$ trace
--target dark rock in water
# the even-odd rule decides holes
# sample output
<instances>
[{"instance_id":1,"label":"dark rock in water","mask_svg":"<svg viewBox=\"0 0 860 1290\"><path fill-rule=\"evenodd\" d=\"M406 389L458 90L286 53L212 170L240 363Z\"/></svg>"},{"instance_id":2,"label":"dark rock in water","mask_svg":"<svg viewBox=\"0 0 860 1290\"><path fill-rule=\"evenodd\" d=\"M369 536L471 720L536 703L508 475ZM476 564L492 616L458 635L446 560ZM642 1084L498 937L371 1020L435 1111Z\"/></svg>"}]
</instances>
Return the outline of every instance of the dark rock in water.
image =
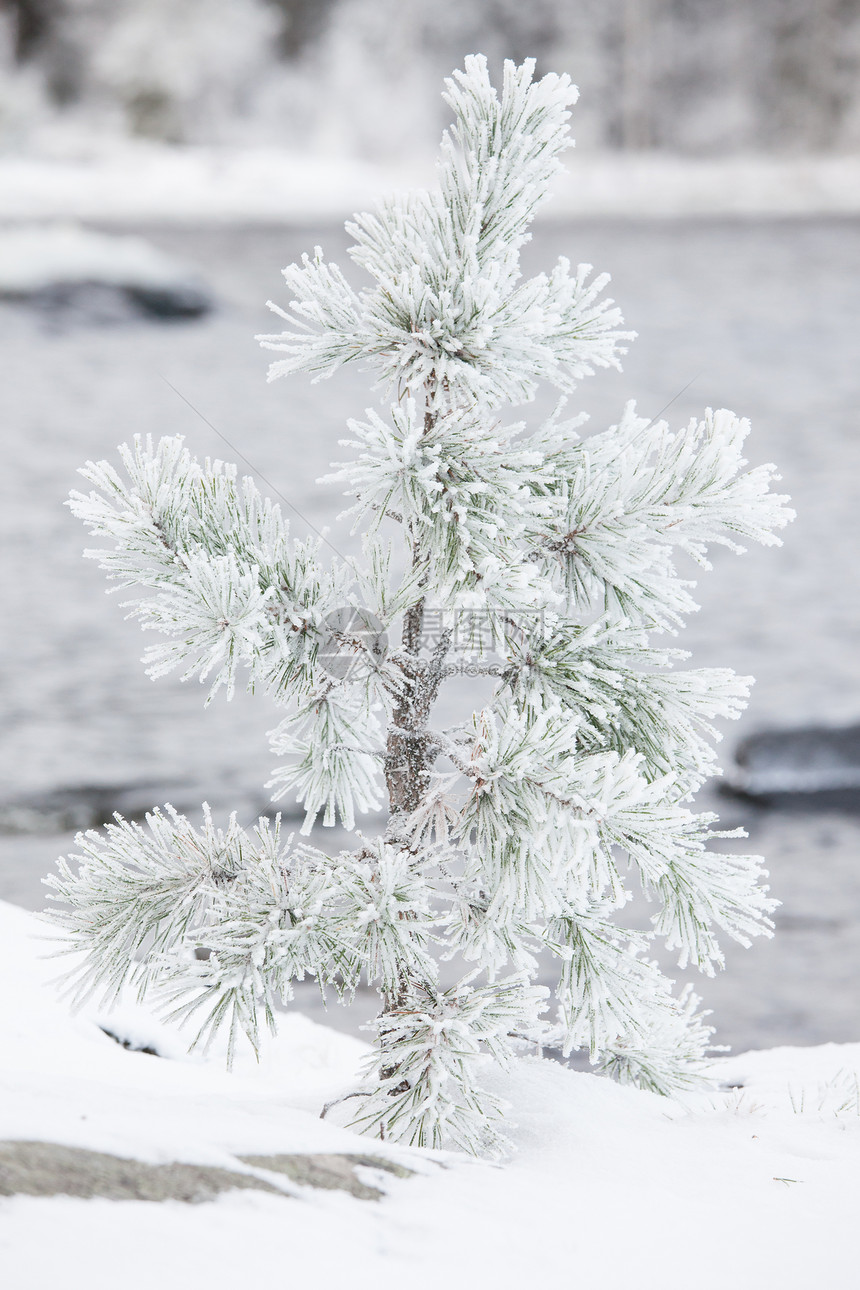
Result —
<instances>
[{"instance_id":1,"label":"dark rock in water","mask_svg":"<svg viewBox=\"0 0 860 1290\"><path fill-rule=\"evenodd\" d=\"M129 820L142 820L148 812L169 802L181 813L197 818L203 801L208 801L214 810L235 811L243 819L250 821L279 814L285 819L303 819L304 813L301 807L276 807L266 798L231 784L150 781L130 784L84 784L31 793L0 803L0 835L49 834L100 828L117 813Z\"/></svg>"},{"instance_id":2,"label":"dark rock in water","mask_svg":"<svg viewBox=\"0 0 860 1290\"><path fill-rule=\"evenodd\" d=\"M137 311L122 289L113 285L94 282L72 283L62 282L42 287L27 296L16 297L7 295L4 299L15 300L27 304L41 315L47 331L63 331L76 326L111 326L127 322L138 316Z\"/></svg>"},{"instance_id":3,"label":"dark rock in water","mask_svg":"<svg viewBox=\"0 0 860 1290\"><path fill-rule=\"evenodd\" d=\"M199 808L199 800L184 801L191 796L184 785L143 783L139 784L90 785L72 786L42 793L34 793L0 804L0 834L58 833L99 827L111 819L116 811L127 819L140 819L156 805L171 801L179 810Z\"/></svg>"},{"instance_id":4,"label":"dark rock in water","mask_svg":"<svg viewBox=\"0 0 860 1290\"><path fill-rule=\"evenodd\" d=\"M743 741L736 751L737 768L721 782L721 790L768 807L801 810L830 810L860 813L860 725L844 727L806 727L762 732Z\"/></svg>"},{"instance_id":5,"label":"dark rock in water","mask_svg":"<svg viewBox=\"0 0 860 1290\"><path fill-rule=\"evenodd\" d=\"M59 282L42 287L28 295L6 295L4 299L24 301L40 311L55 327L62 328L72 325L109 325L144 317L160 320L188 320L203 316L214 308L214 298L199 284L189 281L155 285L102 283L90 281L76 282Z\"/></svg>"},{"instance_id":6,"label":"dark rock in water","mask_svg":"<svg viewBox=\"0 0 860 1290\"><path fill-rule=\"evenodd\" d=\"M48 329L62 330L75 325L113 325L142 316L161 320L197 318L213 309L213 297L200 280L195 268L174 259L140 236L102 232L72 224L27 224L0 229L0 300L27 304L41 312Z\"/></svg>"},{"instance_id":7,"label":"dark rock in water","mask_svg":"<svg viewBox=\"0 0 860 1290\"><path fill-rule=\"evenodd\" d=\"M200 286L189 282L160 287L130 286L124 288L127 296L138 308L142 314L159 319L193 319L204 315L212 310L214 306L213 298Z\"/></svg>"}]
</instances>

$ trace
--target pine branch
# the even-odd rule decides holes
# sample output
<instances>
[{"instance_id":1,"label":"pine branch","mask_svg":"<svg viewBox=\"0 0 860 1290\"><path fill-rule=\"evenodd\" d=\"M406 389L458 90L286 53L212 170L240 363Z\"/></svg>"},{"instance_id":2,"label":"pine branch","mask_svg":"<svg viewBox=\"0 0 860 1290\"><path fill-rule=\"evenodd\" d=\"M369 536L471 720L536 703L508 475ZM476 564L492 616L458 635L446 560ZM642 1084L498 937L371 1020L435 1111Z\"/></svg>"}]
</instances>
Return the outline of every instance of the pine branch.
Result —
<instances>
[{"instance_id":1,"label":"pine branch","mask_svg":"<svg viewBox=\"0 0 860 1290\"><path fill-rule=\"evenodd\" d=\"M173 997L196 996L191 1010L215 1000L204 1030L212 1031L228 1011L233 1010L243 1028L256 1039L256 996L263 994L269 1016L271 997L289 998L289 982L308 973L327 978L343 967L335 938L298 911L324 907L332 863L320 852L302 846L291 853L280 841L280 824L261 820L251 837L239 828L233 815L226 830L216 828L205 805L203 829L196 829L170 806L147 815L146 827L116 816L102 836L93 831L76 836L79 852L60 863L59 874L46 879L54 899L70 906L52 915L66 932L69 953L86 948L68 975L79 1000L99 990L106 1001L116 997L128 985L137 985L140 992L167 984ZM280 940L282 951L276 974L262 970L262 960L247 942L237 961L237 940L250 929L255 945ZM195 956L200 947L208 951L208 959Z\"/></svg>"},{"instance_id":2,"label":"pine branch","mask_svg":"<svg viewBox=\"0 0 860 1290\"><path fill-rule=\"evenodd\" d=\"M381 741L381 731L372 703L341 689L330 689L309 699L283 720L269 738L275 754L290 757L289 763L279 768L267 786L274 789L274 801L291 791L307 810L302 832L309 833L319 812L324 811L323 822L330 827L338 815L347 829L355 828L355 812L377 811L382 803L376 751Z\"/></svg>"},{"instance_id":3,"label":"pine branch","mask_svg":"<svg viewBox=\"0 0 860 1290\"><path fill-rule=\"evenodd\" d=\"M557 482L545 485L557 497L562 513L541 534L545 559L559 568L568 599L580 610L594 605L632 624L654 629L681 627L684 615L698 608L690 595L691 584L678 579L672 559L673 548L680 548L707 570L707 545L716 543L741 552L737 538L778 546L776 532L794 517L785 497L767 492L775 473L771 465L746 471L741 452L750 425L726 410L712 413L673 436L664 422L654 425L637 418L631 403L619 427L569 448L559 445L546 461L555 465Z\"/></svg>"},{"instance_id":4,"label":"pine branch","mask_svg":"<svg viewBox=\"0 0 860 1290\"><path fill-rule=\"evenodd\" d=\"M543 378L567 390L596 366L616 366L619 343L630 335L618 331L619 312L596 300L606 277L586 287L586 265L571 279L565 261L552 274L519 284L519 251L535 213L559 167L556 155L568 146L567 108L577 95L566 76L532 81L533 62L507 70L501 100L489 84L485 60L475 56L448 86L448 99L457 117L454 130L443 139L439 188L384 200L373 215L362 215L346 227L356 240L350 256L375 279L377 285L356 295L337 267L323 264L321 250L285 272L300 326L260 340L267 347L290 355L270 368L270 379L302 369L317 378L332 374L341 364L362 358L376 368L384 387L415 391L433 381L441 405L459 407L474 401L489 406L528 401Z\"/></svg>"},{"instance_id":5,"label":"pine branch","mask_svg":"<svg viewBox=\"0 0 860 1290\"><path fill-rule=\"evenodd\" d=\"M249 686L274 690L278 698L305 691L313 684L321 621L332 610L345 602L352 574L336 563L327 571L319 562L317 544L292 542L278 506L262 498L250 477L237 482L235 468L208 461L201 467L184 447L181 437L160 440L157 446L136 436L133 445L120 448L128 483L107 463L89 463L82 472L98 491L71 494L70 507L94 534L113 545L88 552L122 588L142 588L156 592L127 602L143 626L170 638L168 644L151 647L145 658L154 677L184 665L183 680L198 673L202 681L214 673L209 699L223 686L231 697L240 665L249 671Z\"/></svg>"},{"instance_id":6,"label":"pine branch","mask_svg":"<svg viewBox=\"0 0 860 1290\"><path fill-rule=\"evenodd\" d=\"M446 1143L461 1150L502 1155L508 1143L497 1127L504 1111L503 1104L480 1087L479 1072L485 1049L498 1060L507 1056L506 1034L518 1025L533 1026L545 992L528 987L521 978L512 978L492 986L472 987L469 977L448 991L417 990L397 1010L383 1014L377 1023L381 1049L366 1067L365 1096L352 1124L373 1136L392 1137L415 1146L439 1147Z\"/></svg>"}]
</instances>

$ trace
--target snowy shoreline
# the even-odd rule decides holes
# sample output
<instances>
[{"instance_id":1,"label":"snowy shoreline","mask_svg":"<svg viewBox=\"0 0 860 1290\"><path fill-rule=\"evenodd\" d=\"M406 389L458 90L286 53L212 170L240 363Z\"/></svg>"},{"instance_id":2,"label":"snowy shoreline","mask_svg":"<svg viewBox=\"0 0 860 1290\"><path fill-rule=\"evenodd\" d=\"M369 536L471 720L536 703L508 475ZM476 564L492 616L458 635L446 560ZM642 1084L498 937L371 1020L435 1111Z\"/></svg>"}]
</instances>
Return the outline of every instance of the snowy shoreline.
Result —
<instances>
[{"instance_id":1,"label":"snowy shoreline","mask_svg":"<svg viewBox=\"0 0 860 1290\"><path fill-rule=\"evenodd\" d=\"M340 220L356 209L374 205L381 192L434 182L430 159L406 169L371 164L347 157L299 154L277 149L184 148L120 141L42 155L0 155L0 222L76 218L106 224L141 221L183 224L270 223ZM703 160L656 153L581 153L568 155L568 171L558 183L543 219L603 216L616 218L647 217L770 216L857 215L860 211L860 166L855 155L772 157L753 155Z\"/></svg>"}]
</instances>

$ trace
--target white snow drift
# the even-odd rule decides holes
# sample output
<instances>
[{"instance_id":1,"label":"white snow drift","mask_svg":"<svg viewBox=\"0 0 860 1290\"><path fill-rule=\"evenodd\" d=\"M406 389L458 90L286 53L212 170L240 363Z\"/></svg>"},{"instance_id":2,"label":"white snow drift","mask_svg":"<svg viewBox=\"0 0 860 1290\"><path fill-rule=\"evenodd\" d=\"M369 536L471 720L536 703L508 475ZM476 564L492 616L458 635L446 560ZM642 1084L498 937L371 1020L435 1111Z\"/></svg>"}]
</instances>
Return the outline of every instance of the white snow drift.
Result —
<instances>
[{"instance_id":1,"label":"white snow drift","mask_svg":"<svg viewBox=\"0 0 860 1290\"><path fill-rule=\"evenodd\" d=\"M241 1191L201 1204L18 1197L0 1201L0 1242L5 1285L26 1290L61 1284L69 1290L147 1290L200 1284L218 1290L288 1281L296 1285L368 1287L508 1287L560 1276L617 1290L635 1284L639 1290L725 1290L836 1288L854 1284L859 1253L855 1219L860 1195L860 1044L744 1054L715 1064L721 1088L671 1101L529 1056L516 1062L511 1073L487 1072L495 1092L509 1103L507 1124L519 1154L501 1167L450 1154L397 1150L396 1159L417 1171L411 1179L390 1181L380 1203L297 1189L294 1198ZM50 984L58 963L46 957L53 932L33 916L6 904L0 906L0 1014L3 1018L0 1139L45 1140L151 1161L179 1160L237 1168L236 1155L251 1152L394 1152L317 1118L321 1105L351 1083L363 1045L290 1013L257 1067L247 1052L228 1076L218 1053L207 1060L183 1057L183 1038L139 1010L124 1009L100 1022L165 1054L162 1058L124 1050L102 1033L91 1010L73 1017Z\"/></svg>"},{"instance_id":2,"label":"white snow drift","mask_svg":"<svg viewBox=\"0 0 860 1290\"><path fill-rule=\"evenodd\" d=\"M59 284L96 283L120 287L167 290L186 287L194 280L185 266L159 250L141 237L99 232L68 222L13 226L0 229L0 296L27 295Z\"/></svg>"}]
</instances>

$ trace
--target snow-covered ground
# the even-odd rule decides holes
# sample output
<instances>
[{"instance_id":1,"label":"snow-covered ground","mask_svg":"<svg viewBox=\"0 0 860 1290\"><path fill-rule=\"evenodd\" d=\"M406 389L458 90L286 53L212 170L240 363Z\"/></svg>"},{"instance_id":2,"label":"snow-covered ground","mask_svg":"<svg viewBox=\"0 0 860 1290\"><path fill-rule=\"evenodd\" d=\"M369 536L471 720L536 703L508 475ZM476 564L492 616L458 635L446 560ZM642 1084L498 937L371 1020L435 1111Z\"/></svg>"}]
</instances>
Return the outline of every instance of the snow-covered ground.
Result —
<instances>
[{"instance_id":1,"label":"snow-covered ground","mask_svg":"<svg viewBox=\"0 0 860 1290\"><path fill-rule=\"evenodd\" d=\"M128 140L97 144L87 140L55 151L54 155L10 154L0 155L0 221L79 218L104 223L147 221L171 223L264 223L344 218L357 208L371 207L382 192L433 182L433 161L428 157L397 168L337 155L310 155L273 148L224 148L178 147ZM860 209L860 160L856 155L771 157L752 155L707 160L652 153L584 153L573 155L545 213L549 218L602 215L633 217L693 215L856 214Z\"/></svg>"},{"instance_id":2,"label":"snow-covered ground","mask_svg":"<svg viewBox=\"0 0 860 1290\"><path fill-rule=\"evenodd\" d=\"M225 1169L274 1184L277 1191L235 1190L199 1204L21 1195L0 1200L0 1265L9 1290L114 1290L207 1286L207 1290L288 1283L316 1287L515 1287L534 1280L673 1290L846 1288L856 1284L860 1190L860 1044L751 1053L716 1062L714 1089L674 1102L526 1056L510 1072L486 1071L487 1082L511 1104L506 1125L516 1153L500 1166L455 1155L399 1149L364 1139L317 1117L324 1102L349 1087L364 1050L359 1042L289 1014L257 1066L246 1053L228 1075L219 1057L188 1059L177 1036L136 1008L108 1017L90 1007L74 1017L51 983L58 961L46 958L45 924L12 906L0 905L0 987L3 1039L0 1141L54 1143L153 1164L177 1161ZM297 1185L239 1157L280 1154L372 1155L413 1171L407 1178L359 1167L361 1181L386 1193L377 1200ZM149 1042L163 1057L125 1050L103 1033L97 1022L138 1043Z\"/></svg>"}]
</instances>

